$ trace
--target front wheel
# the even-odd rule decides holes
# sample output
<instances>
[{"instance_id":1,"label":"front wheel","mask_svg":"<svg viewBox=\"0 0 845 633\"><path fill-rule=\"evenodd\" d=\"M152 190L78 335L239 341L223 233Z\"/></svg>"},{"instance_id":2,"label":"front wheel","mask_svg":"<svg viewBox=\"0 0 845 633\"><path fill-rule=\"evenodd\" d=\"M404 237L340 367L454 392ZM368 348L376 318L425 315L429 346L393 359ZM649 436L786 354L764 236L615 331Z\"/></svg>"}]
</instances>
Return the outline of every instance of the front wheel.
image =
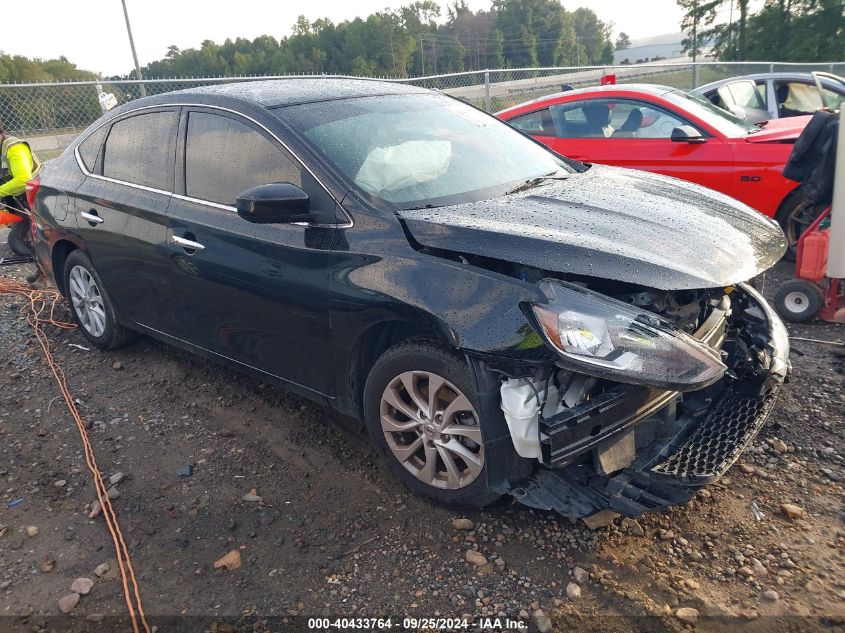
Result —
<instances>
[{"instance_id":1,"label":"front wheel","mask_svg":"<svg viewBox=\"0 0 845 633\"><path fill-rule=\"evenodd\" d=\"M787 320L800 323L808 321L815 317L825 304L825 298L823 290L816 284L808 280L802 279L792 279L781 285L774 297L774 306L778 313Z\"/></svg>"},{"instance_id":2,"label":"front wheel","mask_svg":"<svg viewBox=\"0 0 845 633\"><path fill-rule=\"evenodd\" d=\"M413 491L444 505L463 505L484 506L501 496L487 488L485 472L484 424L478 413L480 409L474 383L465 359L445 348L426 342L406 342L390 349L377 360L366 382L364 397L365 420L369 431L391 470Z\"/></svg>"},{"instance_id":3,"label":"front wheel","mask_svg":"<svg viewBox=\"0 0 845 633\"><path fill-rule=\"evenodd\" d=\"M23 256L31 256L33 253L30 234L30 223L27 218L22 221L13 223L10 228L7 240L8 245L15 254Z\"/></svg>"}]
</instances>

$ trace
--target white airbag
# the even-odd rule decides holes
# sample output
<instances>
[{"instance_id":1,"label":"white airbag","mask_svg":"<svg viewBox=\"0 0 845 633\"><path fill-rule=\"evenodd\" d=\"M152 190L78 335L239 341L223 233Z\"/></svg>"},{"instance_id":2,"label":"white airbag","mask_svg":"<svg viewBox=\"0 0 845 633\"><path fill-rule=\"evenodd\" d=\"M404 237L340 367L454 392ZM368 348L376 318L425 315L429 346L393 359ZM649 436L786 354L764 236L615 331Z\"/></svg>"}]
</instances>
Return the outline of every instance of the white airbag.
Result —
<instances>
[{"instance_id":1,"label":"white airbag","mask_svg":"<svg viewBox=\"0 0 845 633\"><path fill-rule=\"evenodd\" d=\"M383 192L396 190L437 179L445 173L449 166L452 155L452 145L450 141L440 140L408 141L394 146L374 148L367 156L355 177L355 183L367 192L378 195Z\"/></svg>"}]
</instances>

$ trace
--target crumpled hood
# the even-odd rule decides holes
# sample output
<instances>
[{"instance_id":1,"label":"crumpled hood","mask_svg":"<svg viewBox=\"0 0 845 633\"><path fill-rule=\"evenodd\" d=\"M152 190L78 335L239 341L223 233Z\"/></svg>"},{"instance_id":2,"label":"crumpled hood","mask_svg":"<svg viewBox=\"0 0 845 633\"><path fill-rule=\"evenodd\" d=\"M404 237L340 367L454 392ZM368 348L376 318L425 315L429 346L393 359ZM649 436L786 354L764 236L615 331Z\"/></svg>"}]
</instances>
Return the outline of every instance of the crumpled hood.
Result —
<instances>
[{"instance_id":1,"label":"crumpled hood","mask_svg":"<svg viewBox=\"0 0 845 633\"><path fill-rule=\"evenodd\" d=\"M747 135L744 140L751 143L795 142L812 117L810 116L798 116L779 119L770 119L760 131Z\"/></svg>"},{"instance_id":2,"label":"crumpled hood","mask_svg":"<svg viewBox=\"0 0 845 633\"><path fill-rule=\"evenodd\" d=\"M627 282L667 290L725 287L747 280L775 264L786 250L786 239L777 224L743 204L717 192L672 178L638 171L593 165L587 172L573 174L565 180L548 181L525 192L485 201L431 209L403 210L398 213L415 240L424 246L499 259L552 271Z\"/></svg>"}]
</instances>

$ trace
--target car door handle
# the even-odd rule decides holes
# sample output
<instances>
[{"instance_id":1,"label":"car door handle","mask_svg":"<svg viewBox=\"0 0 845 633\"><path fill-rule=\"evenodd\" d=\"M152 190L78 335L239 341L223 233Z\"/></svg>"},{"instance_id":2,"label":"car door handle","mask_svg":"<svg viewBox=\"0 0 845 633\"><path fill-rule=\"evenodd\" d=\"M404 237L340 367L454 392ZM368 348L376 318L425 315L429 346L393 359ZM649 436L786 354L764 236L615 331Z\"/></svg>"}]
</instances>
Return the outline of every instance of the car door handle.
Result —
<instances>
[{"instance_id":1,"label":"car door handle","mask_svg":"<svg viewBox=\"0 0 845 633\"><path fill-rule=\"evenodd\" d=\"M182 247L186 250L201 251L205 250L205 246L197 242L184 238L175 235L171 235L170 239L172 243L176 244Z\"/></svg>"},{"instance_id":2,"label":"car door handle","mask_svg":"<svg viewBox=\"0 0 845 633\"><path fill-rule=\"evenodd\" d=\"M87 212L83 211L79 213L80 217L92 224L101 224L105 220L98 215L92 209L92 212Z\"/></svg>"}]
</instances>

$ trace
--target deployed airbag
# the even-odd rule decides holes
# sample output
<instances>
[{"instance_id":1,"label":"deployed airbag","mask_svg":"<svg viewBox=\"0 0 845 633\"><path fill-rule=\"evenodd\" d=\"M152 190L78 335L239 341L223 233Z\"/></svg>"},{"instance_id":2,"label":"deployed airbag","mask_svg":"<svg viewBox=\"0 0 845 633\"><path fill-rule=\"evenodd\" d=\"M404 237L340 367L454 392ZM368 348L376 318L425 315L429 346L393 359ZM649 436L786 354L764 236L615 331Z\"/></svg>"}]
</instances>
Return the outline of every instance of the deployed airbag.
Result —
<instances>
[{"instance_id":1,"label":"deployed airbag","mask_svg":"<svg viewBox=\"0 0 845 633\"><path fill-rule=\"evenodd\" d=\"M437 179L447 171L452 157L452 145L450 141L438 140L429 141L408 141L394 146L374 148L367 156L355 177L355 183L367 192L389 199L384 193L398 190Z\"/></svg>"}]
</instances>

